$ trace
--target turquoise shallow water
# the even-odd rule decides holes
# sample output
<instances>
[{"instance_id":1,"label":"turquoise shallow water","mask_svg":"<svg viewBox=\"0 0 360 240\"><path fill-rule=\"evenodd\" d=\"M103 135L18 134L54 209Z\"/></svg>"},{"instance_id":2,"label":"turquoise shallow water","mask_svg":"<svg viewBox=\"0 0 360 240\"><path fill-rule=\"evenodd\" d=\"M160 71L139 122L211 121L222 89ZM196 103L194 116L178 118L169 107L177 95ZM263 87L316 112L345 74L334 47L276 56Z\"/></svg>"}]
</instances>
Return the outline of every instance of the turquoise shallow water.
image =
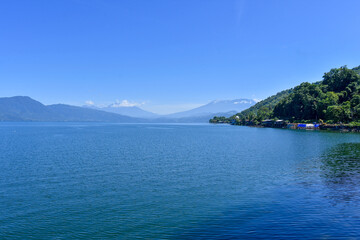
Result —
<instances>
[{"instance_id":1,"label":"turquoise shallow water","mask_svg":"<svg viewBox=\"0 0 360 240\"><path fill-rule=\"evenodd\" d=\"M67 123L0 123L0 239L213 239L249 239L253 238L302 239L360 239L360 134L250 128L223 125L124 124Z\"/></svg>"}]
</instances>

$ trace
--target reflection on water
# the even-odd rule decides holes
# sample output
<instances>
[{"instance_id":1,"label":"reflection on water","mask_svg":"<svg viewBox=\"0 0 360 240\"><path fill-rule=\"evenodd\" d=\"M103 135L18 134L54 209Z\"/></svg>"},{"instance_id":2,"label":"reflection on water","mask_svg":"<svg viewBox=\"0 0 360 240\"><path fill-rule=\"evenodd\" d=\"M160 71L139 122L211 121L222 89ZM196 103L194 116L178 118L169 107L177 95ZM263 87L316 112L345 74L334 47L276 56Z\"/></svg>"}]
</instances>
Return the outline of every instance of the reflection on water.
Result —
<instances>
[{"instance_id":1,"label":"reflection on water","mask_svg":"<svg viewBox=\"0 0 360 240\"><path fill-rule=\"evenodd\" d=\"M321 156L315 156L307 161L302 163L295 175L295 184L287 183L277 187L274 192L260 196L261 188L256 196L251 196L238 206L234 206L219 216L192 228L180 235L177 239L359 239L360 215L359 209L360 199L360 143L341 143L329 148L325 148Z\"/></svg>"},{"instance_id":2,"label":"reflection on water","mask_svg":"<svg viewBox=\"0 0 360 240\"><path fill-rule=\"evenodd\" d=\"M323 156L323 160L324 166L323 164L324 177L330 181L341 184L345 182L354 180L351 176L357 176L360 171L360 143L344 143L338 145L333 148Z\"/></svg>"},{"instance_id":3,"label":"reflection on water","mask_svg":"<svg viewBox=\"0 0 360 240\"><path fill-rule=\"evenodd\" d=\"M343 143L335 146L325 153L322 157L321 176L323 180L325 185L330 191L328 197L332 199L336 202L347 202L352 201L356 198L359 199L360 195L359 189L360 179L360 143Z\"/></svg>"},{"instance_id":4,"label":"reflection on water","mask_svg":"<svg viewBox=\"0 0 360 240\"><path fill-rule=\"evenodd\" d=\"M0 239L249 239L360 239L360 201L359 184L360 166L359 162L360 150L359 135L238 127L213 125L137 124L132 125L59 123L43 124L38 123L0 124Z\"/></svg>"}]
</instances>

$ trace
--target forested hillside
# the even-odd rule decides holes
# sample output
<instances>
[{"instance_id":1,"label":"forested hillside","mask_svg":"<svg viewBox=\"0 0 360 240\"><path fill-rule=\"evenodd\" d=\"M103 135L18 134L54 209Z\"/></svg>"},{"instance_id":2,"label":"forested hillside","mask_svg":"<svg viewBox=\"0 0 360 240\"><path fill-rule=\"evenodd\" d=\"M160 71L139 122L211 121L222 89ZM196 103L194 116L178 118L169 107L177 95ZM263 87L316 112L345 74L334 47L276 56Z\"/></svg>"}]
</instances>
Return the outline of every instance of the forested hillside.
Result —
<instances>
[{"instance_id":1,"label":"forested hillside","mask_svg":"<svg viewBox=\"0 0 360 240\"><path fill-rule=\"evenodd\" d=\"M352 69L345 67L335 68L324 74L322 81L314 83L305 82L297 86L293 89L285 90L262 101L250 108L229 118L220 120L226 122L235 121L239 124L247 124L245 123L258 124L263 120L268 118L289 120L290 122L303 121L310 121L334 123L342 122L344 123L360 121L360 66ZM218 122L220 118L214 118L209 122Z\"/></svg>"},{"instance_id":2,"label":"forested hillside","mask_svg":"<svg viewBox=\"0 0 360 240\"><path fill-rule=\"evenodd\" d=\"M235 119L235 116L239 116L240 119L249 119L261 121L262 120L271 117L272 113L273 110L276 105L276 104L289 95L292 91L292 89L288 89L280 92L259 102L253 106L231 117Z\"/></svg>"}]
</instances>

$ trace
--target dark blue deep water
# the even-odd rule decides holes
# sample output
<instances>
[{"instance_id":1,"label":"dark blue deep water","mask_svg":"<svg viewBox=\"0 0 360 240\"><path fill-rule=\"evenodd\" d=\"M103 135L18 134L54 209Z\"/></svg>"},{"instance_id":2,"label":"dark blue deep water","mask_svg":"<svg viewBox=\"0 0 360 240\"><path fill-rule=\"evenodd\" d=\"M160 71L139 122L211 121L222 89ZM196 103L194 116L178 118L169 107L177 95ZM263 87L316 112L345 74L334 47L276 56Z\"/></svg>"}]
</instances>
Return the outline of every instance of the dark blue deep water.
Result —
<instances>
[{"instance_id":1,"label":"dark blue deep water","mask_svg":"<svg viewBox=\"0 0 360 240\"><path fill-rule=\"evenodd\" d=\"M360 134L251 128L222 125L127 124L63 123L0 123L0 239L272 239L360 239Z\"/></svg>"}]
</instances>

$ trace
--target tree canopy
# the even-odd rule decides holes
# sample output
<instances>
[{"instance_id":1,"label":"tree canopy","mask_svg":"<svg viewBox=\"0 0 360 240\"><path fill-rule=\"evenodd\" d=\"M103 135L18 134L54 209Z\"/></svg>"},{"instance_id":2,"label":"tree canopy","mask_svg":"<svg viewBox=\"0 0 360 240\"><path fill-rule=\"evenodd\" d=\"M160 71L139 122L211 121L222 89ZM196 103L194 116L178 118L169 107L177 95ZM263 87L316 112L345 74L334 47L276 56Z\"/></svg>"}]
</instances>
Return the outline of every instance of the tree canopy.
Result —
<instances>
[{"instance_id":1,"label":"tree canopy","mask_svg":"<svg viewBox=\"0 0 360 240\"><path fill-rule=\"evenodd\" d=\"M283 91L260 102L248 109L229 118L228 121L236 122L239 124L256 124L268 118L277 119L282 119L292 121L318 121L322 120L334 123L341 122L347 123L353 121L360 121L360 66L353 69L352 70L345 66L332 69L323 75L323 80L315 83L304 82L295 88Z\"/></svg>"}]
</instances>

